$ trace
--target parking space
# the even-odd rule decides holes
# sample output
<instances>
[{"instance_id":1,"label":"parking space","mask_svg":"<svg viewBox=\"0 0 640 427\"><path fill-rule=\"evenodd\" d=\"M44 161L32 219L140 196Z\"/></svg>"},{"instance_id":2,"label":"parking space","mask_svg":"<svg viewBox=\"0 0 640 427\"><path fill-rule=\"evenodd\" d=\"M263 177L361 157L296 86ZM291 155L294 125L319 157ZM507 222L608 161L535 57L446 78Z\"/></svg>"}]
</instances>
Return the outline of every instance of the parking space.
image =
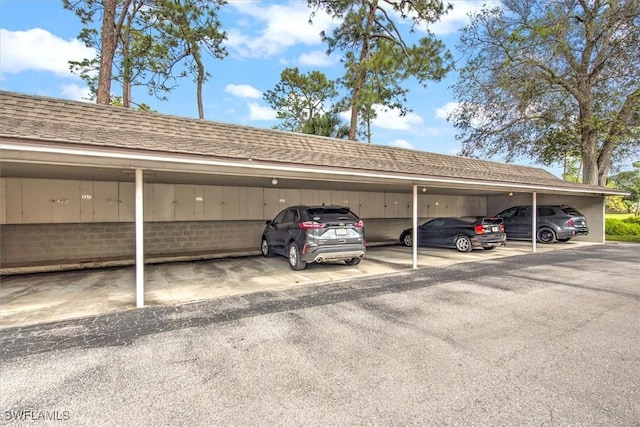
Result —
<instances>
[{"instance_id":1,"label":"parking space","mask_svg":"<svg viewBox=\"0 0 640 427\"><path fill-rule=\"evenodd\" d=\"M357 277L377 276L410 270L412 266L411 248L399 246L369 247L366 258L357 266L352 267L341 264L311 264L303 271L292 271L284 257L264 258L258 256L190 262L183 262L149 265L145 267L145 305L169 305L233 295L276 291L294 287L344 281ZM114 268L9 276L3 277L0 289L0 328L56 321L118 311L135 309L135 269L131 267ZM418 268L444 267L466 262L490 260L510 256L531 254L531 242L509 242L508 246L490 251L477 250L470 253L461 253L452 249L420 248L418 255ZM571 241L552 245L538 245L538 253L586 246L594 243Z\"/></svg>"}]
</instances>

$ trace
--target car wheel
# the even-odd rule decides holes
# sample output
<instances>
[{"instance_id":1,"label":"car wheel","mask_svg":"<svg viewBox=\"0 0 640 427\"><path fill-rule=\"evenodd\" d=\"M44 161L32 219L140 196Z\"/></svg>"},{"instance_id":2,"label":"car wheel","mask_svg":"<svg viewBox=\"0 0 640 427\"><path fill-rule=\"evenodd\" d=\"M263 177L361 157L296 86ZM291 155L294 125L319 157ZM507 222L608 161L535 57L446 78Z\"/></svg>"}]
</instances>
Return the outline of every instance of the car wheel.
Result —
<instances>
[{"instance_id":1,"label":"car wheel","mask_svg":"<svg viewBox=\"0 0 640 427\"><path fill-rule=\"evenodd\" d=\"M360 258L353 258L345 260L345 264L349 266L354 266L359 264L361 260Z\"/></svg>"},{"instance_id":2,"label":"car wheel","mask_svg":"<svg viewBox=\"0 0 640 427\"><path fill-rule=\"evenodd\" d=\"M271 251L270 250L267 239L264 237L263 236L261 243L261 252L264 257L272 257L273 255Z\"/></svg>"},{"instance_id":3,"label":"car wheel","mask_svg":"<svg viewBox=\"0 0 640 427\"><path fill-rule=\"evenodd\" d=\"M556 235L555 233L552 229L548 228L541 228L537 233L537 239L540 243L549 244L547 243L552 243L556 241Z\"/></svg>"},{"instance_id":4,"label":"car wheel","mask_svg":"<svg viewBox=\"0 0 640 427\"><path fill-rule=\"evenodd\" d=\"M294 271L304 270L306 267L306 263L300 259L300 252L294 241L289 246L288 255L289 263L291 267Z\"/></svg>"},{"instance_id":5,"label":"car wheel","mask_svg":"<svg viewBox=\"0 0 640 427\"><path fill-rule=\"evenodd\" d=\"M486 246L482 248L485 250L492 250L496 248L496 246Z\"/></svg>"},{"instance_id":6,"label":"car wheel","mask_svg":"<svg viewBox=\"0 0 640 427\"><path fill-rule=\"evenodd\" d=\"M558 238L557 240L560 242L567 242L571 240L571 238L561 238L563 239Z\"/></svg>"},{"instance_id":7,"label":"car wheel","mask_svg":"<svg viewBox=\"0 0 640 427\"><path fill-rule=\"evenodd\" d=\"M463 252L470 252L472 249L472 244L470 239L466 236L458 236L455 241L455 246L458 251Z\"/></svg>"},{"instance_id":8,"label":"car wheel","mask_svg":"<svg viewBox=\"0 0 640 427\"><path fill-rule=\"evenodd\" d=\"M412 235L410 233L405 235L404 235L402 239L402 243L406 246L412 247L413 243Z\"/></svg>"}]
</instances>

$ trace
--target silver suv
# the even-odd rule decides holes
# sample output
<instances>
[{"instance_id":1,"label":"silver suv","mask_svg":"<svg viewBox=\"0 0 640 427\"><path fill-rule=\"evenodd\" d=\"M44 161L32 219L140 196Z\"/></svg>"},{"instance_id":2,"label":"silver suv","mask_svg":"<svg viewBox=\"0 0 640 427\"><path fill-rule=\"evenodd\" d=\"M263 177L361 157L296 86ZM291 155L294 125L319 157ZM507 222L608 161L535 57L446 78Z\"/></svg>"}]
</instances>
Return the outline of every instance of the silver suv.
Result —
<instances>
[{"instance_id":1,"label":"silver suv","mask_svg":"<svg viewBox=\"0 0 640 427\"><path fill-rule=\"evenodd\" d=\"M282 255L288 258L292 270L303 270L308 262L343 261L348 265L357 265L365 255L364 225L361 219L347 207L337 206L300 206L289 207L280 212L274 219L266 222L261 241L261 252L263 256L268 257L274 254Z\"/></svg>"},{"instance_id":2,"label":"silver suv","mask_svg":"<svg viewBox=\"0 0 640 427\"><path fill-rule=\"evenodd\" d=\"M588 229L586 219L578 210L573 207L564 205L537 205L537 218L536 237L538 242L545 243L552 243L558 241L565 242L578 235L588 235ZM512 207L501 212L495 216L503 218L503 222L508 239L526 239L530 240L532 237L532 205Z\"/></svg>"}]
</instances>

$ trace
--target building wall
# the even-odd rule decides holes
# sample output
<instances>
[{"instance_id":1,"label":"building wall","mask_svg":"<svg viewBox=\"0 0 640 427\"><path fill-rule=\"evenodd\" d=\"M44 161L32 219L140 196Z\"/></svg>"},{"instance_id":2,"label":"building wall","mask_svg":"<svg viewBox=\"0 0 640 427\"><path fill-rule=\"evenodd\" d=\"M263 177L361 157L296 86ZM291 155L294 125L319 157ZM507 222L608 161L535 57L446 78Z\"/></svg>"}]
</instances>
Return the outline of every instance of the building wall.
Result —
<instances>
[{"instance_id":1,"label":"building wall","mask_svg":"<svg viewBox=\"0 0 640 427\"><path fill-rule=\"evenodd\" d=\"M396 241L403 229L411 227L411 195L393 193L234 187L167 184L144 184L145 255L181 255L198 252L258 250L265 219L271 219L284 207L299 203L348 205L365 221L366 240L371 243ZM134 200L133 183L15 178L0 178L0 193L0 264L22 264L64 261L97 261L116 258L133 258L135 253ZM469 215L483 215L486 208L485 197L440 196L420 194L418 212L421 217Z\"/></svg>"},{"instance_id":2,"label":"building wall","mask_svg":"<svg viewBox=\"0 0 640 427\"><path fill-rule=\"evenodd\" d=\"M579 210L587 218L587 222L589 229L589 235L585 236L577 236L575 240L599 243L604 243L604 213L603 208L604 202L604 198L594 196L590 197L582 196L539 194L537 200L537 205L548 204L563 204L573 206ZM532 205L532 194L524 193L516 193L512 197L506 196L493 196L487 197L487 215L494 215L510 207L520 205Z\"/></svg>"},{"instance_id":3,"label":"building wall","mask_svg":"<svg viewBox=\"0 0 640 427\"><path fill-rule=\"evenodd\" d=\"M340 204L350 206L365 222L366 239L370 243L397 241L401 231L412 226L411 194L397 193L233 187L167 184L145 184L145 255L179 255L196 252L257 249L265 219L272 219L282 208L295 204ZM0 264L23 264L70 260L92 261L116 258L133 258L135 249L134 204L134 183L13 178L0 178ZM468 197L419 193L418 198L418 212L420 224L427 218L439 216L469 216L492 215L514 204L531 204L531 194L516 194L512 196L478 196ZM586 214L591 234L577 239L602 243L604 227L601 197L539 195L537 203L560 203L571 204Z\"/></svg>"},{"instance_id":4,"label":"building wall","mask_svg":"<svg viewBox=\"0 0 640 427\"><path fill-rule=\"evenodd\" d=\"M135 254L135 228L133 223L74 223L72 224L13 224L3 225L0 229L0 264L28 263L37 263L59 261L96 261L114 258L133 258ZM145 222L145 252L147 256L156 255L181 255L199 252L259 250L261 234L265 224L263 220L255 221L237 221L159 222ZM388 242L397 240L402 230L411 226L411 219L364 219L367 242Z\"/></svg>"}]
</instances>

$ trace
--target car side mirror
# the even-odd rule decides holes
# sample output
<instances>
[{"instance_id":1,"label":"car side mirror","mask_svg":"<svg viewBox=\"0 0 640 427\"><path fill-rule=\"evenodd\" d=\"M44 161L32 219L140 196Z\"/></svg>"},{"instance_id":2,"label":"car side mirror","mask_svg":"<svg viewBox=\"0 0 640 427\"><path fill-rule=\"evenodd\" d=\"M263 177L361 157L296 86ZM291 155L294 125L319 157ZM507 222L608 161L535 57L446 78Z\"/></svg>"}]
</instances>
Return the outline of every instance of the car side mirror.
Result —
<instances>
[{"instance_id":1,"label":"car side mirror","mask_svg":"<svg viewBox=\"0 0 640 427\"><path fill-rule=\"evenodd\" d=\"M265 222L267 226L271 226L273 224L272 220L269 220L265 221Z\"/></svg>"}]
</instances>

